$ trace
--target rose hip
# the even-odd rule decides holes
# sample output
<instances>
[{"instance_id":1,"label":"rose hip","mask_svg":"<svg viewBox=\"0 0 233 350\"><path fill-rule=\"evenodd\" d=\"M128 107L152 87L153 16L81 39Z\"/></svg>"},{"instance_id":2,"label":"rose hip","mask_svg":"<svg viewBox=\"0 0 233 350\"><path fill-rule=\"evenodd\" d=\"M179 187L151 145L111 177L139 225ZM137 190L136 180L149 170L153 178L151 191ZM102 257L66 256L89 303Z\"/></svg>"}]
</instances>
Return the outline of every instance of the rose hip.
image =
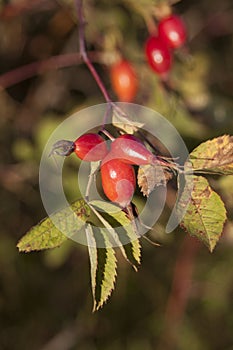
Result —
<instances>
[{"instance_id":1,"label":"rose hip","mask_svg":"<svg viewBox=\"0 0 233 350\"><path fill-rule=\"evenodd\" d=\"M135 172L133 166L129 164L124 163L120 160L115 158L114 159L103 161L101 165L101 174L102 184L103 190L108 199L118 204L124 208L129 205L133 196L135 189L136 185L136 181Z\"/></svg>"},{"instance_id":2,"label":"rose hip","mask_svg":"<svg viewBox=\"0 0 233 350\"><path fill-rule=\"evenodd\" d=\"M138 138L130 134L124 134L114 140L111 145L111 149L107 157L109 159L112 157L116 157L125 163L137 165L141 165L150 164L156 159L156 156L151 153Z\"/></svg>"}]
</instances>

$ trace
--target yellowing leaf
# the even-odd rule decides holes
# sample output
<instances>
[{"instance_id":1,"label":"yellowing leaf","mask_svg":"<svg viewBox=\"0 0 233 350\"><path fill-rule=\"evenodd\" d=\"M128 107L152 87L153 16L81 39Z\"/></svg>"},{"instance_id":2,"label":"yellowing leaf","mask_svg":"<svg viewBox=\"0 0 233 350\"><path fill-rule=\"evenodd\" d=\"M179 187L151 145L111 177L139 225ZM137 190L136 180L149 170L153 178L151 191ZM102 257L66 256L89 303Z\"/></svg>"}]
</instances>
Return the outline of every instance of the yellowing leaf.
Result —
<instances>
[{"instance_id":1,"label":"yellowing leaf","mask_svg":"<svg viewBox=\"0 0 233 350\"><path fill-rule=\"evenodd\" d=\"M197 172L199 171L205 173L205 172L221 174L228 175L233 174L233 136L226 135L219 137L203 143L200 145L190 153L190 160L192 164L193 170Z\"/></svg>"},{"instance_id":2,"label":"yellowing leaf","mask_svg":"<svg viewBox=\"0 0 233 350\"><path fill-rule=\"evenodd\" d=\"M88 248L90 263L91 283L92 288L92 292L94 300L95 300L95 294L96 280L97 260L97 250L96 243L93 231L92 230L92 226L89 224L88 223L85 230L86 232L87 244Z\"/></svg>"},{"instance_id":3,"label":"yellowing leaf","mask_svg":"<svg viewBox=\"0 0 233 350\"><path fill-rule=\"evenodd\" d=\"M115 252L113 248L97 248L96 242L95 231L99 231L99 234L101 234L101 228L94 228L94 232L92 227L89 223L86 228L86 233L91 269L91 281L93 297L94 301L93 312L101 308L107 300L111 294L113 290L116 277L116 270L117 266L116 261ZM106 235L103 233L102 237L104 241L107 239Z\"/></svg>"},{"instance_id":4,"label":"yellowing leaf","mask_svg":"<svg viewBox=\"0 0 233 350\"><path fill-rule=\"evenodd\" d=\"M139 266L141 262L141 245L139 239L137 239L123 246L122 247L121 251L125 250L123 256L127 258L125 259L131 264L135 271L137 271Z\"/></svg>"},{"instance_id":5,"label":"yellowing leaf","mask_svg":"<svg viewBox=\"0 0 233 350\"><path fill-rule=\"evenodd\" d=\"M170 215L168 222L166 226L166 232L169 233L171 232L179 225L183 218L185 214L188 205L190 201L192 190L193 192L193 176L189 175L186 174L181 172L182 173L178 173L177 178L177 187L176 202ZM185 172L193 174L192 173L192 167L190 162L186 160L185 167L184 165ZM180 200L181 198L182 196L182 200Z\"/></svg>"},{"instance_id":6,"label":"yellowing leaf","mask_svg":"<svg viewBox=\"0 0 233 350\"><path fill-rule=\"evenodd\" d=\"M139 239L137 234L134 230L134 227L131 221L121 209L116 205L112 203L108 203L103 201L96 200L89 203L91 207L94 206L97 210L96 214L103 224L107 230L108 238L107 242L111 248L111 246L115 247L119 247L123 256L133 267L137 271L138 266L140 265L141 255L141 247ZM105 234L106 237L106 231Z\"/></svg>"},{"instance_id":7,"label":"yellowing leaf","mask_svg":"<svg viewBox=\"0 0 233 350\"><path fill-rule=\"evenodd\" d=\"M62 210L48 217L43 220L37 225L31 228L20 240L17 245L19 251L27 252L46 249L53 248L60 246L68 237L72 237L79 230L83 227L90 213L90 209L89 208L84 200L78 200L73 204L69 207ZM54 222L58 224L62 231L62 233L54 224Z\"/></svg>"},{"instance_id":8,"label":"yellowing leaf","mask_svg":"<svg viewBox=\"0 0 233 350\"><path fill-rule=\"evenodd\" d=\"M209 185L208 181L204 177L198 176L193 176L193 188L190 200L187 209L186 213L181 223L181 227L185 229L191 236L195 236L205 244L211 252L212 252L222 233L225 221L226 221L226 211L223 203L220 197ZM183 201L186 206L187 202L187 199L185 195L186 192L184 188L184 195L181 196L178 206L178 211L183 205Z\"/></svg>"},{"instance_id":9,"label":"yellowing leaf","mask_svg":"<svg viewBox=\"0 0 233 350\"><path fill-rule=\"evenodd\" d=\"M144 124L139 122L133 121L133 120L128 118L128 117L121 108L116 105L114 105L113 112L112 120L112 124L118 128L129 134L133 134L137 130L142 128Z\"/></svg>"},{"instance_id":10,"label":"yellowing leaf","mask_svg":"<svg viewBox=\"0 0 233 350\"><path fill-rule=\"evenodd\" d=\"M168 169L159 165L151 164L147 165L142 165L139 167L137 179L138 181L138 185L141 189L141 191L143 195L148 197L151 192L153 191L156 186L166 186L167 182L171 179L173 175L172 174Z\"/></svg>"}]
</instances>

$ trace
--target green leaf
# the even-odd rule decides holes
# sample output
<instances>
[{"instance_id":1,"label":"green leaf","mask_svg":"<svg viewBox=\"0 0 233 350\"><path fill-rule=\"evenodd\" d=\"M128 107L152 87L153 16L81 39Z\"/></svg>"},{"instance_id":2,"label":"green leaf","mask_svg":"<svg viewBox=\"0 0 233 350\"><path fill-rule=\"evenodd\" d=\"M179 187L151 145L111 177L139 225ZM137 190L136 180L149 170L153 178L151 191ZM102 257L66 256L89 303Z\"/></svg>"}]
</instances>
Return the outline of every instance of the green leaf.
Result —
<instances>
[{"instance_id":1,"label":"green leaf","mask_svg":"<svg viewBox=\"0 0 233 350\"><path fill-rule=\"evenodd\" d=\"M92 230L92 226L89 224L88 223L85 230L86 232L87 244L88 248L90 263L91 282L93 298L95 301L95 294L96 280L97 260L97 251L96 242L93 231Z\"/></svg>"},{"instance_id":2,"label":"green leaf","mask_svg":"<svg viewBox=\"0 0 233 350\"><path fill-rule=\"evenodd\" d=\"M68 237L72 237L79 230L83 227L86 221L90 214L90 210L85 201L81 199L72 204L71 206L64 209L51 215L43 220L37 225L31 228L20 240L17 245L19 251L27 252L46 249L53 248L60 246ZM61 231L56 227L54 223L57 223L61 229ZM66 232L66 236L64 233L61 232Z\"/></svg>"},{"instance_id":3,"label":"green leaf","mask_svg":"<svg viewBox=\"0 0 233 350\"><path fill-rule=\"evenodd\" d=\"M209 140L201 144L195 149L190 153L190 160L193 166L193 170L197 172L222 174L225 175L229 175L233 174L233 136L223 135L223 136Z\"/></svg>"},{"instance_id":4,"label":"green leaf","mask_svg":"<svg viewBox=\"0 0 233 350\"><path fill-rule=\"evenodd\" d=\"M139 266L141 262L141 245L139 239L137 239L127 244L120 247L122 254L130 264L131 264L135 271L137 271ZM124 250L124 254L123 252Z\"/></svg>"},{"instance_id":5,"label":"green leaf","mask_svg":"<svg viewBox=\"0 0 233 350\"><path fill-rule=\"evenodd\" d=\"M134 227L131 221L121 209L117 205L102 201L96 200L89 202L90 206L94 206L96 208L98 217L102 222L105 227L108 231L109 239L110 246L116 246L120 249L123 256L133 267L137 271L138 266L140 265L141 255L141 247L139 239ZM119 229L115 229L118 227Z\"/></svg>"},{"instance_id":6,"label":"green leaf","mask_svg":"<svg viewBox=\"0 0 233 350\"><path fill-rule=\"evenodd\" d=\"M195 236L205 244L211 252L212 252L222 233L225 221L226 221L226 211L223 203L220 197L209 185L208 181L204 177L200 176L193 176L193 188L189 204L188 204L186 213L180 225L192 236ZM178 206L178 210L187 204L186 192L184 188L183 194L180 199Z\"/></svg>"},{"instance_id":7,"label":"green leaf","mask_svg":"<svg viewBox=\"0 0 233 350\"><path fill-rule=\"evenodd\" d=\"M116 260L115 252L113 248L98 248L97 245L96 235L92 227L89 223L86 228L86 233L91 269L91 281L94 304L93 307L93 312L101 308L107 300L113 291L117 273L116 272L117 265ZM102 237L104 241L108 239L104 233L103 233ZM102 228L95 228L95 232L97 229L101 235Z\"/></svg>"}]
</instances>

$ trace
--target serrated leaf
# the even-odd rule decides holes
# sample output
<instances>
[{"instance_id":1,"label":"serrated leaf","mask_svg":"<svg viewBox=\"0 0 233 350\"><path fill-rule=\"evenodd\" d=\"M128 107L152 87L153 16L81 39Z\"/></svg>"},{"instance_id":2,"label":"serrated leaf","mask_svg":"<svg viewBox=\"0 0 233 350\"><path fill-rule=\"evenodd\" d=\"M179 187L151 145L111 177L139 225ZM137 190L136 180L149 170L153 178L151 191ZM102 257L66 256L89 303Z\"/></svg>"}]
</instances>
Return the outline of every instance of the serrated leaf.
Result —
<instances>
[{"instance_id":1,"label":"serrated leaf","mask_svg":"<svg viewBox=\"0 0 233 350\"><path fill-rule=\"evenodd\" d=\"M118 128L119 128L128 134L132 134L143 127L144 125L144 124L139 122L133 121L134 120L128 118L127 114L124 113L119 107L115 105L113 109L112 124Z\"/></svg>"},{"instance_id":2,"label":"serrated leaf","mask_svg":"<svg viewBox=\"0 0 233 350\"><path fill-rule=\"evenodd\" d=\"M87 238L91 269L91 281L92 289L94 304L93 308L93 312L99 310L108 299L112 292L113 291L117 273L116 272L117 266L115 252L113 248L98 248L96 244L96 240L95 233L92 226L89 223L86 228L86 234ZM102 237L105 241L107 238L105 234L104 233ZM95 230L99 230L101 235L101 228L95 228Z\"/></svg>"},{"instance_id":3,"label":"serrated leaf","mask_svg":"<svg viewBox=\"0 0 233 350\"><path fill-rule=\"evenodd\" d=\"M98 216L108 231L108 235L109 237L108 241L111 246L119 247L123 256L133 267L137 271L138 266L140 265L141 257L141 247L139 239L137 234L134 230L134 227L131 221L121 209L115 204L97 200L89 202L90 205L95 207L98 211Z\"/></svg>"},{"instance_id":4,"label":"serrated leaf","mask_svg":"<svg viewBox=\"0 0 233 350\"><path fill-rule=\"evenodd\" d=\"M138 185L141 189L141 191L143 195L148 197L151 192L158 186L166 186L167 182L173 177L173 174L169 170L164 167L161 167L161 165L151 164L147 164L149 165L141 165L138 170L138 175L137 177Z\"/></svg>"},{"instance_id":5,"label":"serrated leaf","mask_svg":"<svg viewBox=\"0 0 233 350\"><path fill-rule=\"evenodd\" d=\"M195 236L205 244L211 252L212 252L222 233L225 221L226 221L226 211L223 203L220 197L209 185L208 181L204 177L200 176L193 176L193 189L191 195L190 201L185 215L181 223L181 227L185 229L191 236ZM182 195L179 202L179 206L182 208L184 202L186 206L186 202L187 198L185 196L186 191L184 190L184 195Z\"/></svg>"},{"instance_id":6,"label":"serrated leaf","mask_svg":"<svg viewBox=\"0 0 233 350\"><path fill-rule=\"evenodd\" d=\"M24 252L28 252L38 250L49 249L54 248L59 246L70 237L77 233L84 225L87 219L90 214L90 210L85 201L81 199L72 204L70 207L66 208L55 213L41 221L39 224L31 228L20 240L17 245L19 251ZM56 227L54 223L57 223L61 229L61 231ZM66 232L66 235L61 232Z\"/></svg>"},{"instance_id":7,"label":"serrated leaf","mask_svg":"<svg viewBox=\"0 0 233 350\"><path fill-rule=\"evenodd\" d=\"M201 144L195 149L190 153L190 160L193 166L194 171L215 173L218 174L229 175L233 174L233 136L223 135L223 136L215 138Z\"/></svg>"},{"instance_id":8,"label":"serrated leaf","mask_svg":"<svg viewBox=\"0 0 233 350\"><path fill-rule=\"evenodd\" d=\"M177 176L177 185L176 202L170 215L168 222L166 226L166 232L168 233L173 232L175 228L179 225L183 218L185 214L187 207L189 204L191 196L193 189L193 181L192 170L192 166L188 159L184 166L185 172L179 172ZM190 174L191 175L185 175L186 172ZM182 200L180 200L181 198L182 196Z\"/></svg>"},{"instance_id":9,"label":"serrated leaf","mask_svg":"<svg viewBox=\"0 0 233 350\"><path fill-rule=\"evenodd\" d=\"M92 289L93 298L95 301L95 294L96 280L97 260L97 250L96 243L93 231L92 230L92 226L89 224L87 224L86 229L85 227L87 242L88 250L90 262L91 283Z\"/></svg>"},{"instance_id":10,"label":"serrated leaf","mask_svg":"<svg viewBox=\"0 0 233 350\"><path fill-rule=\"evenodd\" d=\"M135 271L137 271L139 266L141 262L141 245L139 239L137 239L133 241L123 246L122 245L121 252L123 247L123 249L125 254L123 254L124 258L126 255L126 260L132 265Z\"/></svg>"}]
</instances>

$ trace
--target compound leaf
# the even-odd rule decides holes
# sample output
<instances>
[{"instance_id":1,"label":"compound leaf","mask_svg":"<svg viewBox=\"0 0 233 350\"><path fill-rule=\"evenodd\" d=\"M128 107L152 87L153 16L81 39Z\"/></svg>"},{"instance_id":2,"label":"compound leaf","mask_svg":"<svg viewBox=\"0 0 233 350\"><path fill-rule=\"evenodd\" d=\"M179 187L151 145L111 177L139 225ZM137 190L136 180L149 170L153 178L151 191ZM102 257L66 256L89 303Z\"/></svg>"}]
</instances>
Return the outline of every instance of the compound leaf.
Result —
<instances>
[{"instance_id":1,"label":"compound leaf","mask_svg":"<svg viewBox=\"0 0 233 350\"><path fill-rule=\"evenodd\" d=\"M102 201L96 200L89 203L91 207L93 206L97 211L96 213L102 222L106 229L110 246L119 247L123 256L133 267L136 271L140 264L141 258L141 247L139 239L137 233L133 224L129 217L127 217L125 212L115 204Z\"/></svg>"},{"instance_id":2,"label":"compound leaf","mask_svg":"<svg viewBox=\"0 0 233 350\"><path fill-rule=\"evenodd\" d=\"M86 221L90 214L90 210L88 206L85 201L81 199L72 204L71 206L61 210L44 219L38 224L30 229L20 240L17 245L19 251L27 252L46 249L54 248L59 246L70 237L77 233L84 225ZM58 226L60 229L59 231Z\"/></svg>"}]
</instances>

